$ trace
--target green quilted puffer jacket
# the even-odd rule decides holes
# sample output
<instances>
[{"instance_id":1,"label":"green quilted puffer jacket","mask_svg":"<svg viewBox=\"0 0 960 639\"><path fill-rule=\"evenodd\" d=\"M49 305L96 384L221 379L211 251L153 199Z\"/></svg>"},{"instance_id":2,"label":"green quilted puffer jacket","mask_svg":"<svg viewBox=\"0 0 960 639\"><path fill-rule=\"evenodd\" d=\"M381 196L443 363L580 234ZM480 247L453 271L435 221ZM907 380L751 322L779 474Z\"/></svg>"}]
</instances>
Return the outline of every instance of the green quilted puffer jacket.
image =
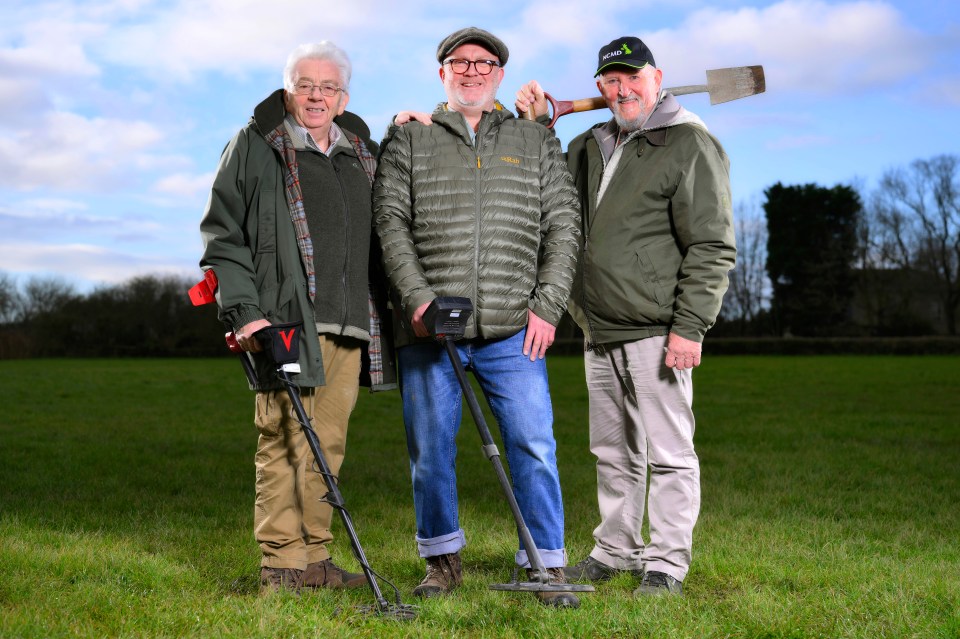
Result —
<instances>
[{"instance_id":1,"label":"green quilted puffer jacket","mask_svg":"<svg viewBox=\"0 0 960 639\"><path fill-rule=\"evenodd\" d=\"M498 104L495 111L484 113L473 138L462 115L441 104L433 113L430 127L413 121L393 131L383 145L374 190L374 221L382 244L384 264L394 298L397 346L403 346L416 340L409 322L418 307L441 295L471 298L475 307L464 337L500 338L512 336L526 326L528 309L544 320L556 326L564 312L576 267L580 233L579 200L555 134L535 122L517 119Z\"/></svg>"}]
</instances>

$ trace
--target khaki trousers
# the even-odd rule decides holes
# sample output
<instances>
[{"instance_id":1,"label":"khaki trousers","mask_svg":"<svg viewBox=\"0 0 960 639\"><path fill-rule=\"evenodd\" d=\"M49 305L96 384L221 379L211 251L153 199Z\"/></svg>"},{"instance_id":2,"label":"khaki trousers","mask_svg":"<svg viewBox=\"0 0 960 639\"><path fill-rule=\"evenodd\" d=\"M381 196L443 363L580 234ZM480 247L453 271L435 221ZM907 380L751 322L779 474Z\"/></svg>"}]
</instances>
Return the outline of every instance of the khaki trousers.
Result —
<instances>
[{"instance_id":1,"label":"khaki trousers","mask_svg":"<svg viewBox=\"0 0 960 639\"><path fill-rule=\"evenodd\" d=\"M322 501L328 491L322 476L314 470L314 457L296 416L286 389L256 394L255 422L260 435L255 459L256 473L256 493L254 518L255 536L262 552L263 567L305 569L308 564L328 559L330 555L326 546L333 538L330 530L333 508ZM326 386L301 389L301 400L320 441L323 454L333 474L337 475L344 457L349 416L356 404L359 389L360 347L355 341L320 334L320 343L326 381Z\"/></svg>"},{"instance_id":2,"label":"khaki trousers","mask_svg":"<svg viewBox=\"0 0 960 639\"><path fill-rule=\"evenodd\" d=\"M666 336L612 345L603 353L587 351L584 357L589 398L590 447L597 460L598 500L601 522L594 531L595 545L590 554L596 560L619 569L659 571L683 581L691 561L692 537L700 506L699 462L693 444L695 422L692 410L692 372L669 369L664 365ZM645 544L641 533L645 507L649 523L650 542Z\"/></svg>"}]
</instances>

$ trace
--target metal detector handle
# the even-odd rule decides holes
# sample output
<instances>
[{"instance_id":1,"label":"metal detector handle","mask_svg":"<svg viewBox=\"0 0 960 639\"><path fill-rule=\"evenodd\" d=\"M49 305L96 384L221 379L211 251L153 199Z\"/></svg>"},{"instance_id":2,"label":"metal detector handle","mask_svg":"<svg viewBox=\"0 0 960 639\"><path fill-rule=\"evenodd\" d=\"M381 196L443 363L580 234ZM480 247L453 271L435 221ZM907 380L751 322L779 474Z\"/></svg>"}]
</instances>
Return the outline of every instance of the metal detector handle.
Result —
<instances>
[{"instance_id":1,"label":"metal detector handle","mask_svg":"<svg viewBox=\"0 0 960 639\"><path fill-rule=\"evenodd\" d=\"M225 340L230 351L238 354L240 360L247 378L250 385L256 387L258 384L258 378L249 355L240 345L236 337L235 333L231 331L225 334Z\"/></svg>"}]
</instances>

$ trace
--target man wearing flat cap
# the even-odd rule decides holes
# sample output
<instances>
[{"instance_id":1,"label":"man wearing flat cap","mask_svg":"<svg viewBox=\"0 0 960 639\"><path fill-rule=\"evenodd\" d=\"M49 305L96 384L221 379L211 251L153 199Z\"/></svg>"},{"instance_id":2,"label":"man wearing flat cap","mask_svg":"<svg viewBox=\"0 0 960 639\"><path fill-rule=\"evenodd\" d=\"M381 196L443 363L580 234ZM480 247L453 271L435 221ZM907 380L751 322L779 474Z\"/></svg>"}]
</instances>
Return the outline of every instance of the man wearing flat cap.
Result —
<instances>
[{"instance_id":1,"label":"man wearing flat cap","mask_svg":"<svg viewBox=\"0 0 960 639\"><path fill-rule=\"evenodd\" d=\"M509 53L503 41L486 31L471 26L451 34L438 45L439 75L448 98L431 114L432 125L412 121L395 130L383 147L374 192L374 217L393 294L404 419L411 465L419 554L427 560L426 576L414 593L425 597L446 593L462 582L460 551L467 542L459 521L455 466L456 436L461 420L461 391L449 357L425 327L421 316L435 297L469 297L475 307L463 339L455 343L464 367L473 370L500 427L518 506L553 583L563 583L566 560L563 511L553 433L551 403L544 357L565 308L575 269L580 227L578 198L555 136L537 123L517 119L495 99ZM578 606L573 592L537 592L540 601L551 606ZM525 549L515 555L517 565L530 569Z\"/></svg>"},{"instance_id":2,"label":"man wearing flat cap","mask_svg":"<svg viewBox=\"0 0 960 639\"><path fill-rule=\"evenodd\" d=\"M573 140L568 147L568 164L580 194L585 245L569 303L571 315L586 334L585 370L589 397L590 447L597 460L598 498L601 522L594 531L595 545L588 557L565 571L569 579L601 581L626 571L642 576L634 595L680 594L691 561L692 537L700 506L699 462L693 446L692 369L700 364L702 338L716 320L736 254L727 155L699 118L682 107L673 95L661 91L662 76L648 47L637 37L620 37L599 49L596 85L614 116L610 121L596 125ZM515 103L519 111L547 112L542 88L534 81L519 89ZM649 524L649 544L641 535L645 509Z\"/></svg>"}]
</instances>

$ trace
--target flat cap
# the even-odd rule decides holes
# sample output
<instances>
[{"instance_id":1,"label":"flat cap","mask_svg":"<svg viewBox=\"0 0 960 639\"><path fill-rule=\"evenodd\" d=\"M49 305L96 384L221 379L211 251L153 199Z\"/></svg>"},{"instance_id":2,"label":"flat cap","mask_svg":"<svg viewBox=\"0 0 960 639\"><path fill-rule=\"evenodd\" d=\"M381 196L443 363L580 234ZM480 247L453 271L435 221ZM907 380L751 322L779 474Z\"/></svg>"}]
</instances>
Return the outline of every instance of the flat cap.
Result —
<instances>
[{"instance_id":1,"label":"flat cap","mask_svg":"<svg viewBox=\"0 0 960 639\"><path fill-rule=\"evenodd\" d=\"M502 67L506 64L509 54L509 50L502 40L482 29L475 27L467 27L451 34L441 41L437 49L437 60L442 64L451 51L464 44L471 43L479 44L497 56Z\"/></svg>"}]
</instances>

